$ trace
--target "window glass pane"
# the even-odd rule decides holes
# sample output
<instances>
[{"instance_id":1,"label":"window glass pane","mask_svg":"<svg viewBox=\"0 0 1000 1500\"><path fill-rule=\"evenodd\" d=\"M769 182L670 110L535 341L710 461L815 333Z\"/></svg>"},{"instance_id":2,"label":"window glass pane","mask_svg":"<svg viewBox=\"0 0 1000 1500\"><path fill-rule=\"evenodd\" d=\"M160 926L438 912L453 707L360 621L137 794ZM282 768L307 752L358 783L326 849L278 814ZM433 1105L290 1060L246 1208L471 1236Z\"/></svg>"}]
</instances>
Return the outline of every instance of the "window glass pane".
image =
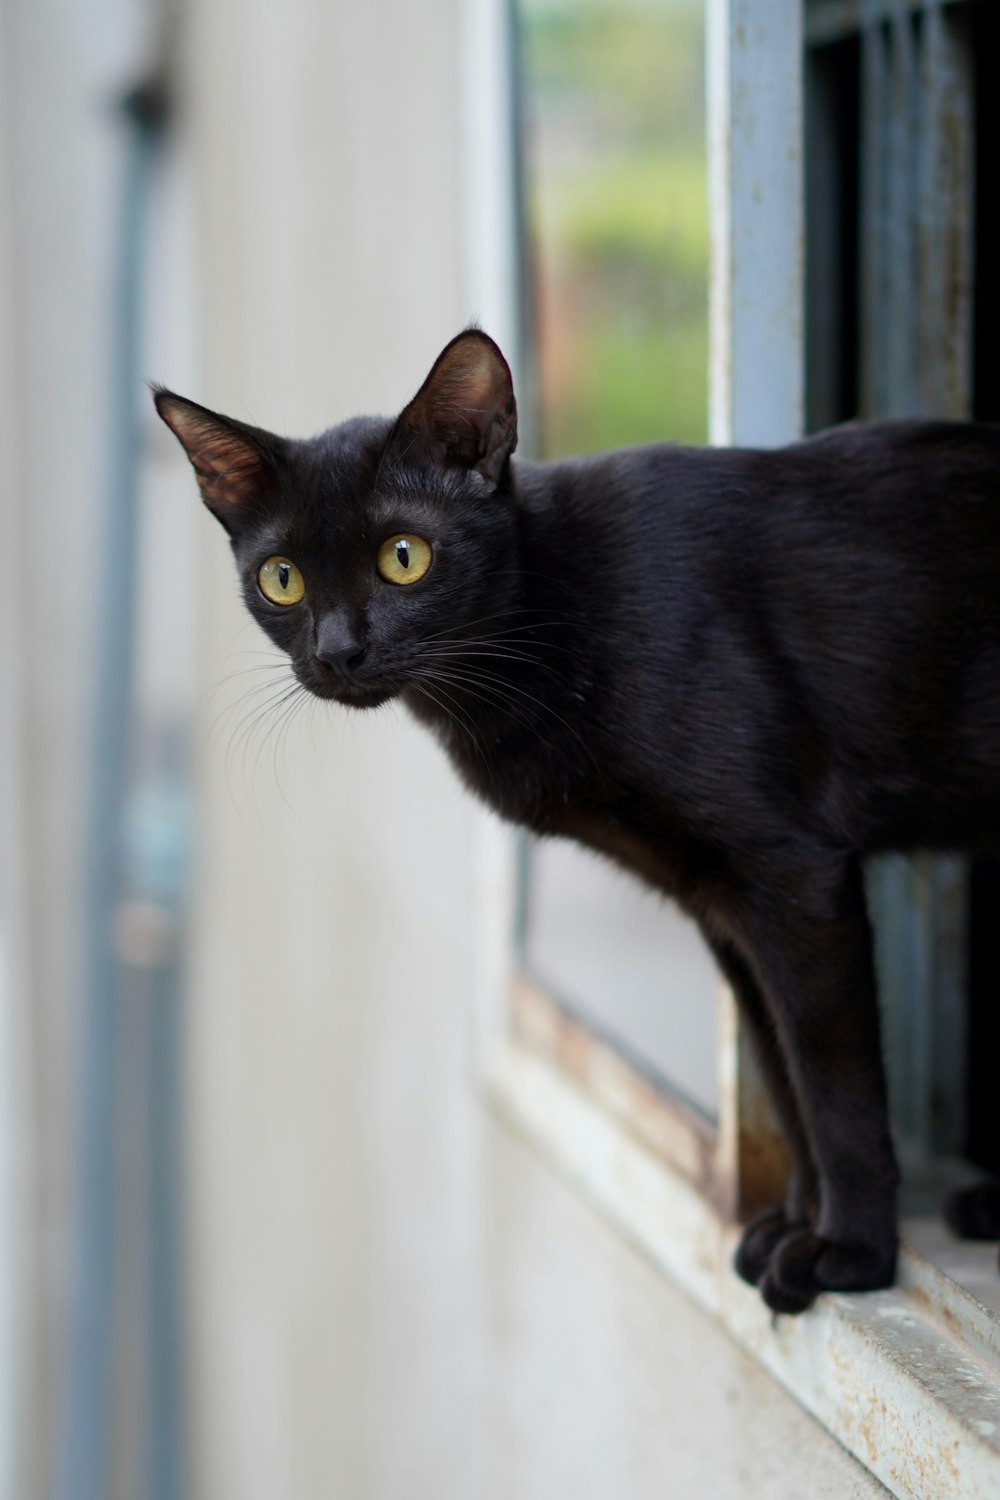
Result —
<instances>
[{"instance_id":1,"label":"window glass pane","mask_svg":"<svg viewBox=\"0 0 1000 1500\"><path fill-rule=\"evenodd\" d=\"M524 66L527 209L533 276L540 454L546 458L650 441L704 442L707 428L707 198L705 169L702 7L696 0L635 0L617 4L523 0L521 13ZM661 899L574 846L553 843L533 846L528 860L525 962L528 971L558 999L665 1076L706 1112L714 1112L714 967L693 925Z\"/></svg>"},{"instance_id":2,"label":"window glass pane","mask_svg":"<svg viewBox=\"0 0 1000 1500\"><path fill-rule=\"evenodd\" d=\"M536 338L540 380L541 446L545 457L649 441L703 442L707 431L707 195L705 169L702 11L696 0L631 0L613 5L582 0L522 0L528 206L536 294Z\"/></svg>"}]
</instances>

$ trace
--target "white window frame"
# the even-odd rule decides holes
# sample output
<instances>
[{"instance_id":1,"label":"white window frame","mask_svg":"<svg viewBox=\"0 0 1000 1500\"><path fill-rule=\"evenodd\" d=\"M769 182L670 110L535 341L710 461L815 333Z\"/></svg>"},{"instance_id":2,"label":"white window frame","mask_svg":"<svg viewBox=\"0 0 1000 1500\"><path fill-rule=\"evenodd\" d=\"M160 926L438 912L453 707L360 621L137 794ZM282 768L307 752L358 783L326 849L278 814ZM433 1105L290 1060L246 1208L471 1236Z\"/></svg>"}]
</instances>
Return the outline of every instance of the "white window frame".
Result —
<instances>
[{"instance_id":1,"label":"white window frame","mask_svg":"<svg viewBox=\"0 0 1000 1500\"><path fill-rule=\"evenodd\" d=\"M802 1317L776 1319L730 1268L739 1229L735 1219L762 1194L781 1161L773 1124L728 992L719 992L719 1118L716 1132L655 1089L622 1057L525 980L517 968L518 839L510 830L483 812L474 842L477 927L473 1035L474 1066L491 1100L619 1229L711 1314L898 1497L962 1494L963 1500L994 1500L1000 1492L1000 1320L913 1247L929 1237L921 1224L906 1224L897 1286L878 1293L825 1295ZM707 0L709 189L711 210L710 433L712 443L778 445L802 433L804 405L803 0ZM464 0L462 141L465 149L466 285L469 308L518 361L516 165L509 82L512 63L510 9L505 0ZM963 1263L996 1278L996 1249L963 1246Z\"/></svg>"}]
</instances>

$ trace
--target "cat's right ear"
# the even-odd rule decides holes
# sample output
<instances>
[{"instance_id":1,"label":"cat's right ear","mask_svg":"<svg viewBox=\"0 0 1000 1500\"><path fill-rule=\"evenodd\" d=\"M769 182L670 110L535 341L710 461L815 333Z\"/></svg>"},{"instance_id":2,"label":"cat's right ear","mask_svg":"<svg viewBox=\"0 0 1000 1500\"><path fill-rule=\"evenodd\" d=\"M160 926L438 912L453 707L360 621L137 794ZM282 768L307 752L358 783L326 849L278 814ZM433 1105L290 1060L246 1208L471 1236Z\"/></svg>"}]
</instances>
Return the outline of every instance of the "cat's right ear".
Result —
<instances>
[{"instance_id":1,"label":"cat's right ear","mask_svg":"<svg viewBox=\"0 0 1000 1500\"><path fill-rule=\"evenodd\" d=\"M452 340L441 353L420 390L400 416L390 440L390 449L443 466L478 471L495 490L517 441L517 415L510 370L497 344L478 328L469 328Z\"/></svg>"},{"instance_id":2,"label":"cat's right ear","mask_svg":"<svg viewBox=\"0 0 1000 1500\"><path fill-rule=\"evenodd\" d=\"M231 535L248 519L260 519L274 490L276 475L274 460L281 439L235 420L220 415L163 388L154 388L154 402L159 415L181 443L194 469L202 500Z\"/></svg>"}]
</instances>

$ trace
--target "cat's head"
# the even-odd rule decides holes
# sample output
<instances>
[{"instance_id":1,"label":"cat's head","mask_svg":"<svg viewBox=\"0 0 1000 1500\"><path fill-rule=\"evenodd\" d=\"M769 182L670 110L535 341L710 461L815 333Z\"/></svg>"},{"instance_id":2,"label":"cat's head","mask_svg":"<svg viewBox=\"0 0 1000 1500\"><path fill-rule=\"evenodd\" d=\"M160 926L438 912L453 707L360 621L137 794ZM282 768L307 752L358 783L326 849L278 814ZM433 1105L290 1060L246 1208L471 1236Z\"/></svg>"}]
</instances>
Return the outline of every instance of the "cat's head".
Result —
<instances>
[{"instance_id":1,"label":"cat's head","mask_svg":"<svg viewBox=\"0 0 1000 1500\"><path fill-rule=\"evenodd\" d=\"M516 444L516 411L510 372L497 346L481 331L470 328L445 347L417 395L396 420L358 417L309 440L286 439L222 416L161 388L155 392L156 409L188 452L204 502L229 533L248 609L278 647L287 652L299 681L317 696L373 708L417 681L424 663L487 616L495 618L512 602L514 538L509 458Z\"/></svg>"}]
</instances>

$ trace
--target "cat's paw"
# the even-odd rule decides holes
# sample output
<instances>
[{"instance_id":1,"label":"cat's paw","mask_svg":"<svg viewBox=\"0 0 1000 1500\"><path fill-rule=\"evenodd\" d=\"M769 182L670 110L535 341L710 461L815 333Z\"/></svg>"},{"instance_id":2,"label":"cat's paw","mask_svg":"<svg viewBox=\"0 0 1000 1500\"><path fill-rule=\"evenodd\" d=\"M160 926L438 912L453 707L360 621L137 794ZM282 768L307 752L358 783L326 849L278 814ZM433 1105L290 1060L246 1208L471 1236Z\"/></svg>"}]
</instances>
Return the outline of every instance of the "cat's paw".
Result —
<instances>
[{"instance_id":1,"label":"cat's paw","mask_svg":"<svg viewBox=\"0 0 1000 1500\"><path fill-rule=\"evenodd\" d=\"M733 1266L740 1277L750 1285L757 1286L768 1266L773 1252L778 1243L795 1228L803 1227L787 1218L784 1206L777 1206L763 1211L750 1220L745 1229L735 1252Z\"/></svg>"},{"instance_id":2,"label":"cat's paw","mask_svg":"<svg viewBox=\"0 0 1000 1500\"><path fill-rule=\"evenodd\" d=\"M895 1277L897 1244L894 1240L884 1248L861 1243L836 1243L807 1228L793 1229L774 1246L768 1265L758 1283L763 1300L776 1313L798 1314L808 1308L822 1290L855 1291L873 1290L891 1285Z\"/></svg>"},{"instance_id":3,"label":"cat's paw","mask_svg":"<svg viewBox=\"0 0 1000 1500\"><path fill-rule=\"evenodd\" d=\"M978 1240L1000 1240L1000 1180L982 1182L950 1193L943 1206L943 1216L948 1227L960 1238Z\"/></svg>"}]
</instances>

